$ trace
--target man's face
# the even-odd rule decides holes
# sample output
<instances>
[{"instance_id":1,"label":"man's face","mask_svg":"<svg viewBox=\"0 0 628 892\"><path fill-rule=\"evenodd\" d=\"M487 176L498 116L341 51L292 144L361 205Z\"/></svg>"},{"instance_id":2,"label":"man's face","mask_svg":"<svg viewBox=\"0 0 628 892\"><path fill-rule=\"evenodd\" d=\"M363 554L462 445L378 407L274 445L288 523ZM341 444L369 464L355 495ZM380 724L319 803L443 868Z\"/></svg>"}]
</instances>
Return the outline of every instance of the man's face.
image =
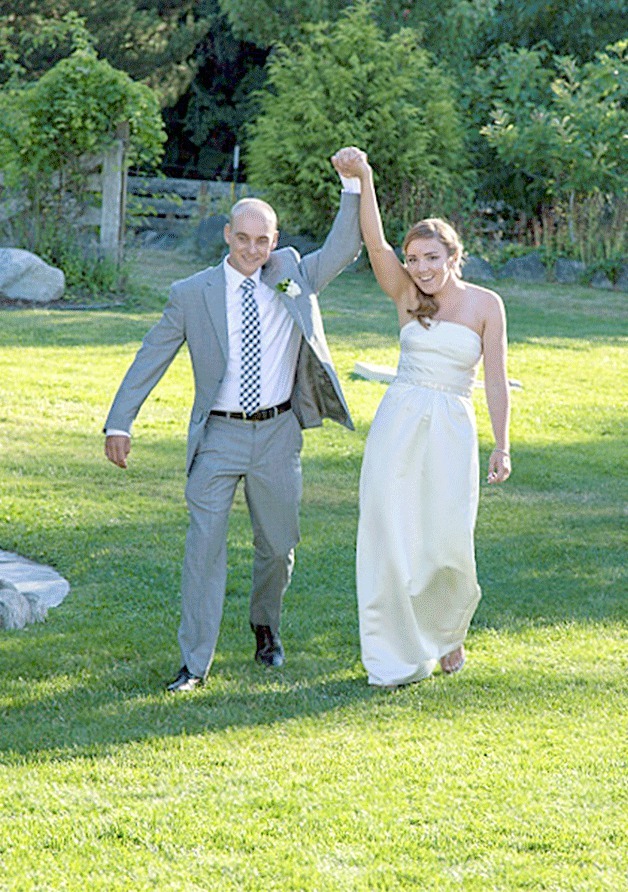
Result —
<instances>
[{"instance_id":1,"label":"man's face","mask_svg":"<svg viewBox=\"0 0 628 892\"><path fill-rule=\"evenodd\" d=\"M244 276L250 276L266 263L272 251L276 246L278 238L278 233L275 222L263 213L256 210L243 210L234 217L231 224L226 224L224 230L224 237L229 248L228 263Z\"/></svg>"}]
</instances>

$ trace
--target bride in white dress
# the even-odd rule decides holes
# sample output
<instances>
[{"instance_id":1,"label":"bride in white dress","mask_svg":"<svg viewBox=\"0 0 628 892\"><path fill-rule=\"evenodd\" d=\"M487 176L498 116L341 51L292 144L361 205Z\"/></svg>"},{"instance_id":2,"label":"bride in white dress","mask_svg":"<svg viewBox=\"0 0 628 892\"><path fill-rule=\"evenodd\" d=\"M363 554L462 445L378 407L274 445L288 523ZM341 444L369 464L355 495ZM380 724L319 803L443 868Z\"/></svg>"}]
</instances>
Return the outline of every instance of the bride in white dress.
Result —
<instances>
[{"instance_id":1,"label":"bride in white dress","mask_svg":"<svg viewBox=\"0 0 628 892\"><path fill-rule=\"evenodd\" d=\"M414 225L404 240L405 265L400 262L384 235L367 154L354 147L340 151L332 161L340 174L360 179L362 233L379 286L393 299L398 313L401 349L397 375L380 404L367 439L360 482L360 513L357 547L357 586L362 660L372 686L394 687L429 677L438 663L446 675L459 671L465 663L464 640L480 597L475 564L474 535L479 489L477 433L471 396L478 363L483 356L486 397L496 445L489 459L488 483L504 482L510 473L506 322L503 304L497 293L462 281L459 270L463 246L454 230L442 220L433 217Z\"/></svg>"}]
</instances>

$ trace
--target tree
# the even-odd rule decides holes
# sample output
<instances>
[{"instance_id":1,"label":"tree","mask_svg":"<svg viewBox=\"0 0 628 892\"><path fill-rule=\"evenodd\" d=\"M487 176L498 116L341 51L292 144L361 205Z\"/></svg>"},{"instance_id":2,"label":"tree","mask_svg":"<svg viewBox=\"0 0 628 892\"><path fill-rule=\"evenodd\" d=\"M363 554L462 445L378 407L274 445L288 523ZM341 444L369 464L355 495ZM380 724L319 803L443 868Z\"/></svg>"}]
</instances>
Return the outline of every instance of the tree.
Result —
<instances>
[{"instance_id":1,"label":"tree","mask_svg":"<svg viewBox=\"0 0 628 892\"><path fill-rule=\"evenodd\" d=\"M503 42L516 47L534 48L544 44L556 55L572 55L579 62L591 61L598 52L626 31L626 0L527 0L523 2L519 0L492 0L493 12L484 19L481 52L485 54L492 51Z\"/></svg>"},{"instance_id":2,"label":"tree","mask_svg":"<svg viewBox=\"0 0 628 892\"><path fill-rule=\"evenodd\" d=\"M116 70L105 60L100 60L91 49L80 49L61 61L34 83L13 91L4 98L3 106L14 122L21 121L14 130L2 125L0 130L5 158L24 171L32 172L34 176L79 166L80 156L101 151L113 138L116 125L123 120L130 122L130 157L133 163L155 164L159 159L165 135L157 97L149 87L135 82L125 73Z\"/></svg>"},{"instance_id":3,"label":"tree","mask_svg":"<svg viewBox=\"0 0 628 892\"><path fill-rule=\"evenodd\" d=\"M352 0L273 0L219 0L221 8L227 17L234 33L238 38L252 42L263 48L268 48L277 43L291 43L303 39L305 30L315 23L336 20L341 11L352 4Z\"/></svg>"},{"instance_id":4,"label":"tree","mask_svg":"<svg viewBox=\"0 0 628 892\"><path fill-rule=\"evenodd\" d=\"M146 167L157 164L161 156L165 133L157 96L148 86L134 82L126 73L114 69L106 60L100 60L90 48L78 49L55 65L35 82L21 85L12 83L0 92L0 151L8 184L20 189L27 199L26 220L23 232L27 247L63 267L69 279L67 261L76 241L73 226L74 216L82 214L86 191L86 180L89 169L85 162L86 156L100 154L114 140L116 125L129 121L129 161Z\"/></svg>"},{"instance_id":5,"label":"tree","mask_svg":"<svg viewBox=\"0 0 628 892\"><path fill-rule=\"evenodd\" d=\"M369 3L358 2L335 23L313 27L308 40L279 48L268 63L268 87L259 97L261 112L250 128L246 154L250 184L263 190L288 224L320 236L328 227L337 197L336 179L328 158L341 145L354 143L367 149L378 175L378 187L383 210L391 236L396 236L425 211L449 213L460 207L469 183L469 173L464 160L463 135L449 79L419 46L415 32L407 28L386 39L372 18Z\"/></svg>"},{"instance_id":6,"label":"tree","mask_svg":"<svg viewBox=\"0 0 628 892\"><path fill-rule=\"evenodd\" d=\"M195 49L194 64L198 72L192 84L175 105L164 112L169 136L163 167L173 176L188 175L224 179L230 175L234 145L243 139L245 125L254 115L255 105L251 98L252 94L263 87L265 79L265 67L268 51L250 43L235 38L225 15L220 12L218 0L208 0L207 9L214 16L212 26L207 34Z\"/></svg>"},{"instance_id":7,"label":"tree","mask_svg":"<svg viewBox=\"0 0 628 892\"><path fill-rule=\"evenodd\" d=\"M488 200L510 194L518 205L524 198L522 178L513 167L500 159L480 131L489 123L492 99L486 84L486 69L501 60L500 46L543 51L548 58L554 54L570 54L579 62L589 61L617 34L624 30L625 0L555 0L551 3L534 0L524 3L519 0L454 0L435 11L433 0L371 0L372 15L387 37L406 27L413 27L421 44L455 80L459 91L459 106L466 123L466 149L476 171L479 193ZM311 24L325 20L335 21L354 3L349 0L219 0L234 32L242 38L268 49L278 42L290 45L305 39Z\"/></svg>"},{"instance_id":8,"label":"tree","mask_svg":"<svg viewBox=\"0 0 628 892\"><path fill-rule=\"evenodd\" d=\"M625 220L626 206L625 197L628 154L625 143L628 120L625 101L628 94L628 41L624 40L597 54L595 60L579 65L572 57L553 57L549 68L539 51L501 48L502 66L494 69L494 103L491 123L484 128L484 133L502 161L511 166L523 177L529 202L528 210L535 213L551 207L553 220L562 214L566 218L570 240L579 243L581 255L585 253L584 244L591 245L596 240L577 232L579 219L585 221L588 231L593 226L589 208L596 207L606 215L616 213L619 218L610 230L622 232L621 218ZM618 251L621 241L607 235L597 246L603 257ZM599 236L604 228L598 218L595 228Z\"/></svg>"},{"instance_id":9,"label":"tree","mask_svg":"<svg viewBox=\"0 0 628 892\"><path fill-rule=\"evenodd\" d=\"M74 49L73 37L77 22L81 22L99 56L106 59L116 68L126 72L135 80L146 82L158 92L163 104L174 103L190 84L196 72L193 57L194 48L207 33L212 23L212 16L208 12L208 0L109 0L105 5L91 0L23 0L18 4L0 0L0 28L4 30L5 42L15 55L26 79L36 79ZM72 24L64 28L64 22Z\"/></svg>"},{"instance_id":10,"label":"tree","mask_svg":"<svg viewBox=\"0 0 628 892\"><path fill-rule=\"evenodd\" d=\"M422 35L423 43L453 71L465 70L484 57L492 54L501 43L530 48L545 43L556 53L573 55L580 61L587 61L625 29L625 0L538 0L454 0L436 9L433 0L372 0L373 14L387 37L403 27L413 27ZM278 42L291 43L302 38L309 25L324 21L334 21L354 4L353 0L247 0L219 0L236 36L267 48Z\"/></svg>"}]
</instances>

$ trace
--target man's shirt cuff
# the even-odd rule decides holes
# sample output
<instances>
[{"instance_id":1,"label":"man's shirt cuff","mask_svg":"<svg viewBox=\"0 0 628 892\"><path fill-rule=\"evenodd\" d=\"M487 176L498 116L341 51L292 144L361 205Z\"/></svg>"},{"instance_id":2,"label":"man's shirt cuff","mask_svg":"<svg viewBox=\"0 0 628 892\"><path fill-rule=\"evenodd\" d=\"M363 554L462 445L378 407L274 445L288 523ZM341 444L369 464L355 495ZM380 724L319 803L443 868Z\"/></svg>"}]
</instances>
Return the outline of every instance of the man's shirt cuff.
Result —
<instances>
[{"instance_id":1,"label":"man's shirt cuff","mask_svg":"<svg viewBox=\"0 0 628 892\"><path fill-rule=\"evenodd\" d=\"M131 434L129 432L116 429L106 429L105 434L106 437L113 436L120 436L131 437Z\"/></svg>"},{"instance_id":2,"label":"man's shirt cuff","mask_svg":"<svg viewBox=\"0 0 628 892\"><path fill-rule=\"evenodd\" d=\"M361 194L361 183L359 177L346 177L339 173L342 185L342 191L354 194Z\"/></svg>"}]
</instances>

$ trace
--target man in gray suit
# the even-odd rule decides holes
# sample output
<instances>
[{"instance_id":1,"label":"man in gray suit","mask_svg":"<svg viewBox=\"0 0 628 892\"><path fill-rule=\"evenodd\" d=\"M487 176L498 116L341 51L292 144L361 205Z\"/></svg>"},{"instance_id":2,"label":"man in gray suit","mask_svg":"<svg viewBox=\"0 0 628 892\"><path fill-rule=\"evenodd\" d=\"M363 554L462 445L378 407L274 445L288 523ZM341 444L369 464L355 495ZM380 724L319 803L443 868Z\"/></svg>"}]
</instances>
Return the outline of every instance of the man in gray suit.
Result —
<instances>
[{"instance_id":1,"label":"man in gray suit","mask_svg":"<svg viewBox=\"0 0 628 892\"><path fill-rule=\"evenodd\" d=\"M301 258L294 248L277 249L277 218L271 206L257 199L243 199L233 207L224 234L229 253L223 262L173 284L163 316L147 334L116 395L105 425L105 456L124 469L131 446L130 428L145 399L166 371L182 344L187 341L194 373L195 396L188 433L186 498L190 517L182 575L182 613L178 637L183 665L168 691L189 692L204 681L211 665L219 632L227 579L227 524L236 486L242 478L254 534L254 559L249 619L256 638L255 660L266 666L282 666L284 653L279 634L282 599L290 581L299 534L302 428L319 426L326 417L353 428L325 338L317 294L360 253L359 200L354 184L344 180L339 211L323 247Z\"/></svg>"}]
</instances>

